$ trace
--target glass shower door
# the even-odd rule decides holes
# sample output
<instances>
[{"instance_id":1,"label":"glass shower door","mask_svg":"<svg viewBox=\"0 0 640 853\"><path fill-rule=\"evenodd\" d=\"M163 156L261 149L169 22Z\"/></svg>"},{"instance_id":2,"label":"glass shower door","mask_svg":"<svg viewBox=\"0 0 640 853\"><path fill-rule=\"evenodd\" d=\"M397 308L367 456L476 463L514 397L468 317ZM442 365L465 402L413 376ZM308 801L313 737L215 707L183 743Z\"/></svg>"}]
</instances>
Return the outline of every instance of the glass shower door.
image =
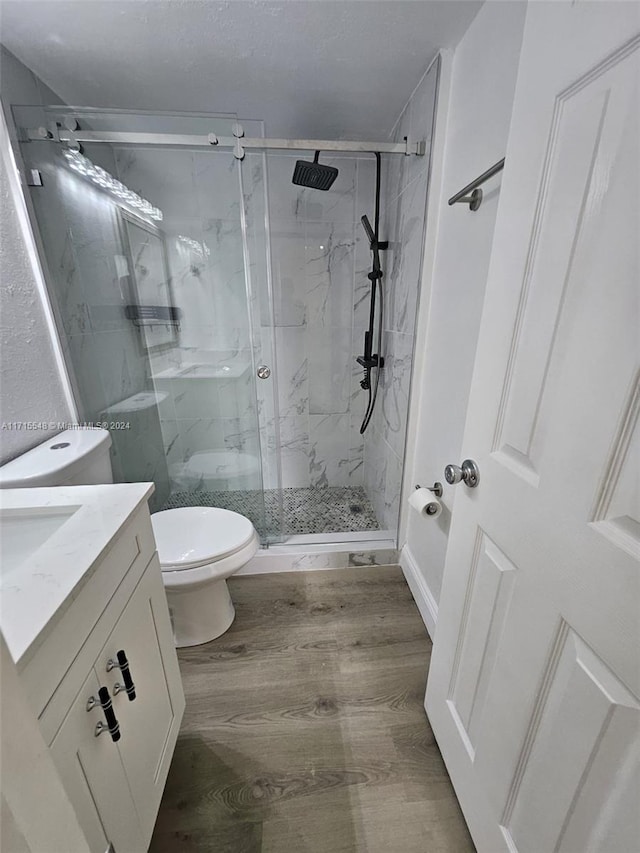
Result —
<instances>
[{"instance_id":1,"label":"glass shower door","mask_svg":"<svg viewBox=\"0 0 640 853\"><path fill-rule=\"evenodd\" d=\"M275 423L272 383L257 380L257 366L270 360L262 330L269 319L270 300L260 261L256 222L260 215L259 181L246 193L246 172L230 150L153 143L82 142L81 152L48 138L20 143L25 167L40 171L43 186L30 189L30 207L39 231L49 287L80 410L86 422L107 424L113 440L112 457L116 482L154 480L153 510L196 505L228 507L251 518L264 542L278 539L280 509L277 465L273 467L274 441L268 437L269 422ZM231 136L235 117L152 115L109 111L29 108L13 109L19 128L73 126L94 132L185 134ZM269 506L265 502L265 477L269 480ZM254 174L260 163L251 163Z\"/></svg>"}]
</instances>

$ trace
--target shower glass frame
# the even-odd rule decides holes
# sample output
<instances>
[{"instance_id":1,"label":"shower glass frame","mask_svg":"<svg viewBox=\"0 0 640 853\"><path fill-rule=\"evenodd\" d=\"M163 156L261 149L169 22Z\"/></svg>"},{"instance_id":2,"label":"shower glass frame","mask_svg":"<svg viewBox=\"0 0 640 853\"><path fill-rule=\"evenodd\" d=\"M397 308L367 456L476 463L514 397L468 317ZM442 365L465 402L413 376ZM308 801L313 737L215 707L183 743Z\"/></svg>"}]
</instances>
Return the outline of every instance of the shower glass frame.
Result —
<instances>
[{"instance_id":1,"label":"shower glass frame","mask_svg":"<svg viewBox=\"0 0 640 853\"><path fill-rule=\"evenodd\" d=\"M366 548L378 544L385 548L397 535L397 530L364 529L353 532L335 531L317 534L284 535L284 524L275 309L270 220L267 152L246 149L244 160L235 159L231 150L158 144L104 143L92 142L82 144L89 158L101 149L169 152L178 157L193 154L205 158L225 158L237 176L236 191L247 319L247 351L250 363L255 445L260 462L254 497L259 504L256 520L263 545L282 544L295 547L339 545ZM42 107L13 107L17 128L47 126L52 120L64 124L66 117L77 117L88 129L154 133L232 135L237 116L186 113L82 108L62 106ZM33 222L55 316L81 417L95 420L96 411L81 388L76 375L78 359L74 354L56 286L56 260L46 248L49 224L37 212L39 187L26 194L27 207ZM18 158L28 170L34 168L44 173L45 183L51 177L38 163L34 153L39 150L60 151L65 144L42 140L20 143ZM139 356L152 380L154 394L162 395L150 366L155 347L147 347ZM148 479L124 470L115 447L114 466L117 480ZM243 121L248 136L264 137L264 127L261 121ZM258 364L266 364L272 369L270 382L255 382ZM130 187L154 202L154 188ZM251 169L260 174L262 186L253 199L256 183ZM119 227L122 245L129 244L122 237L125 228L120 215ZM229 506L251 516L246 505ZM89 338L92 334L83 330L82 337ZM268 492L270 505L265 505Z\"/></svg>"},{"instance_id":2,"label":"shower glass frame","mask_svg":"<svg viewBox=\"0 0 640 853\"><path fill-rule=\"evenodd\" d=\"M176 400L180 393L169 393L159 387L161 383L152 364L156 356L170 349L171 345L145 346L142 333L138 335L136 370L143 369L146 376L145 387L123 390L124 400L113 400L113 394L104 396L103 405L98 405L89 390L92 385L104 389L105 384L99 374L79 382L78 371L86 354L98 348L98 336L107 331L126 333L122 330L94 323L101 309L108 308L114 326L120 325L124 303L133 304L131 282L124 282L124 278L132 278L130 246L122 214L152 231L166 233L163 249L165 260L168 254L167 207L160 228L151 224L127 203L107 196L106 189L93 186L83 177L72 174L60 153L66 145L49 140L19 142L18 159L27 172L36 168L43 177L44 188L49 187L48 206L44 204L43 188L36 187L24 192L45 274L55 320L61 340L80 416L83 422L118 424L132 418L137 422L138 434L128 455L122 452L127 434L112 428L114 480L119 481L154 480L156 487L154 510L166 508L166 494L159 498L162 484L150 461L144 473L139 465L135 471L128 470L132 459L144 454L146 448L158 462L158 435L163 454L167 446L167 437L156 428L163 423L161 407L168 397ZM266 317L273 329L273 305L268 257L268 243L264 243L264 256L255 258L258 232L268 239L268 206L265 183L254 201L245 190L242 162L235 159L230 151L161 145L137 145L91 142L82 145L84 155L143 197L153 200L153 187L144 188L143 174L138 175L138 186L133 186L114 164L120 154L131 148L138 154L158 151L160 158L192 158L192 193L196 198L203 188L196 185L194 169L197 161L206 172L210 165L206 158L219 165L224 161L231 179L226 185L234 187L229 209L233 211L235 234L225 238L225 246L234 239L238 247L237 258L229 263L235 275L234 304L246 312L245 322L237 314L234 320L244 327L237 349L249 360L238 381L244 385L245 416L235 435L228 435L225 427L225 441L237 441L241 446L231 448L241 454L243 441L252 446L247 458L250 463L248 472L230 470L229 478L218 477L217 469L213 482L230 498L234 484L242 483L237 495L250 496L250 507L244 499L237 505L227 506L252 517L264 546L282 539L282 500L278 425L277 381L274 370L272 382L260 382L260 400L255 372L259 363L275 364L275 336L263 347L259 330ZM54 106L50 107L14 106L13 112L17 128L48 126L54 121L62 125L70 117L78 118L84 128L96 131L120 130L132 132L193 133L230 135L236 115L209 115L186 113L167 113ZM70 173L75 181L74 189L80 204L84 193L86 205L89 198L99 207L105 207L105 196L112 206L107 238L100 234L94 236L96 264L101 254L110 255L105 243L113 241L114 257L100 259L110 267L111 284L120 285L120 294L115 305L85 305L86 316L71 318L61 276L66 272L62 267L62 239L72 259L66 270L69 275L87 282L87 252L74 243L82 229L82 215L76 215L73 229L66 220L74 214L70 200L60 192L60 182L69 184ZM230 347L226 359L229 363L211 369L195 364L196 373L185 379L177 369L172 379L202 387L220 381L219 401L223 399L223 390L232 390L231 379L244 365L235 366L233 360L238 354ZM199 471L189 471L186 505L208 505L212 502L202 498L202 483L211 482L203 471L200 483L196 482ZM271 484L269 508L265 504L264 477L268 458ZM257 152L251 155L251 162L265 170L264 154ZM262 122L249 122L253 136L264 135ZM235 415L233 395L226 392L225 401L232 404L225 415ZM170 293L175 284L175 270L171 271L169 282L163 282ZM225 231L222 221L212 220L213 233ZM260 293L256 290L259 269L265 270ZM209 250L203 237L201 243L203 260ZM65 227L61 230L53 219L65 219ZM244 292L243 303L240 299L240 275ZM95 364L100 361L94 352L90 361ZM85 233L81 235L90 244L92 236ZM126 276L118 277L117 266L120 274L126 267ZM256 471L253 461L255 455L259 461ZM192 395L198 406L199 392ZM198 212L201 220L205 218L201 207ZM102 358L103 370L109 359ZM80 254L85 266L77 263ZM78 351L78 339L84 343ZM216 187L211 186L211 193L215 195ZM247 403L247 386L251 392ZM231 422L234 418L219 418ZM219 371L228 369L226 376ZM170 490L175 492L175 481Z\"/></svg>"}]
</instances>

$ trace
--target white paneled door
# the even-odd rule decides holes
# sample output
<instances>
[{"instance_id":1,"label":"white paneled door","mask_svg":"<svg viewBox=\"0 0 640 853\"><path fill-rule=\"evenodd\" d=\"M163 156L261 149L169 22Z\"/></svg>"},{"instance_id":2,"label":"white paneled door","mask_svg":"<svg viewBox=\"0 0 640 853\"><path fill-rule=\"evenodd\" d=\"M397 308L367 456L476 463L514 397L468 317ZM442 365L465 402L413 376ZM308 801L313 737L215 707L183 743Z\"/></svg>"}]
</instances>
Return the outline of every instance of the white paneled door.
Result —
<instances>
[{"instance_id":1,"label":"white paneled door","mask_svg":"<svg viewBox=\"0 0 640 853\"><path fill-rule=\"evenodd\" d=\"M640 425L639 208L640 190L640 6L636 3L531 3L528 10L485 304L463 448L480 465L480 485L473 489L458 485L425 705L479 853L630 853L640 850L639 724L640 720Z\"/></svg>"}]
</instances>

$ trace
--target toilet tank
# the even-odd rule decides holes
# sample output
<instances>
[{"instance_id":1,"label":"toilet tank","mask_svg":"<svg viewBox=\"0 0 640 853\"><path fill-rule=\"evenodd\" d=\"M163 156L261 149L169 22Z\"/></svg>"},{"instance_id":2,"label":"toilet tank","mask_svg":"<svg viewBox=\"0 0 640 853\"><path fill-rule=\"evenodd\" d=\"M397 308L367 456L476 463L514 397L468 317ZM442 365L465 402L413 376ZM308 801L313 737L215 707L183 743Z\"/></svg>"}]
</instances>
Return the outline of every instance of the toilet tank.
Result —
<instances>
[{"instance_id":1,"label":"toilet tank","mask_svg":"<svg viewBox=\"0 0 640 853\"><path fill-rule=\"evenodd\" d=\"M17 488L99 484L113 483L113 477L109 452L111 438L108 430L87 427L66 430L0 467L0 488Z\"/></svg>"}]
</instances>

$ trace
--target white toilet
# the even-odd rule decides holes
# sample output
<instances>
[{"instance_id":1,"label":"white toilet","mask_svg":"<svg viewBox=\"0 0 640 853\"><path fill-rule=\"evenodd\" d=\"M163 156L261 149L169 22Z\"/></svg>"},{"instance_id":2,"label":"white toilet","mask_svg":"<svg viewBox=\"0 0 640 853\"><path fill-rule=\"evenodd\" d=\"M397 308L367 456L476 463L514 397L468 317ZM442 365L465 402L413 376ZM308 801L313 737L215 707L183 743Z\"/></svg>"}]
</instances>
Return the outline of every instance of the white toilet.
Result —
<instances>
[{"instance_id":1,"label":"white toilet","mask_svg":"<svg viewBox=\"0 0 640 853\"><path fill-rule=\"evenodd\" d=\"M228 629L233 621L235 612L227 587L226 578L236 572L254 556L259 546L258 536L251 522L242 515L225 509L206 507L191 507L166 510L152 515L152 524L157 545L177 647L197 645L218 637Z\"/></svg>"},{"instance_id":2,"label":"white toilet","mask_svg":"<svg viewBox=\"0 0 640 853\"><path fill-rule=\"evenodd\" d=\"M214 639L226 631L233 622L235 612L225 580L247 563L255 555L260 541L251 522L240 514L223 509L206 507L190 507L163 511L152 515L152 523L173 625L175 642L178 647L202 644ZM111 441L109 433L104 429L83 428L66 430L0 468L0 488L18 488L113 483L109 452Z\"/></svg>"}]
</instances>

